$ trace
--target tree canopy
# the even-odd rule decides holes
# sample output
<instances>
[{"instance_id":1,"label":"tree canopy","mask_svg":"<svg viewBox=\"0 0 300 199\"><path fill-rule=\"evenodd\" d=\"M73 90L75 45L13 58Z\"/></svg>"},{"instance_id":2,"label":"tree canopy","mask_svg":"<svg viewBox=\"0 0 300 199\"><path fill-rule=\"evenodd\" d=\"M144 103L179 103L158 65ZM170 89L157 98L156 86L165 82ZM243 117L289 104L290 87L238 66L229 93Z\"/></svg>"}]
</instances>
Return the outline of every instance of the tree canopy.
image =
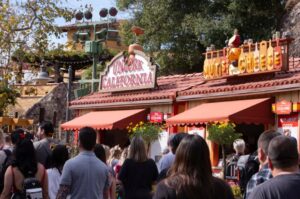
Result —
<instances>
[{"instance_id":1,"label":"tree canopy","mask_svg":"<svg viewBox=\"0 0 300 199\"><path fill-rule=\"evenodd\" d=\"M216 0L191 0L187 1L183 0L117 0L117 4L120 9L131 11L134 17L122 26L122 31L126 44L131 44L134 36L130 33L130 29L134 24L145 29L145 34L141 36L140 40L144 47L156 60L161 65L160 74L166 74L183 73L201 71L204 58L202 54L209 45L214 44L217 48L221 48L225 46L225 41L231 37L235 28L239 30L242 39L247 39L251 38L255 41L271 38L272 32L280 29L280 25L281 19L284 13L284 1L282 0Z\"/></svg>"},{"instance_id":2,"label":"tree canopy","mask_svg":"<svg viewBox=\"0 0 300 199\"><path fill-rule=\"evenodd\" d=\"M71 20L73 11L72 9L62 6L62 2L67 2L67 0L29 0L21 2L17 1L4 0L0 2L0 48L1 58L6 60L5 66L9 61L12 54L16 49L22 47L35 54L41 56L44 54L50 43L47 36L54 34L59 38L59 31L55 25L55 19L61 17L65 18L67 20Z\"/></svg>"}]
</instances>

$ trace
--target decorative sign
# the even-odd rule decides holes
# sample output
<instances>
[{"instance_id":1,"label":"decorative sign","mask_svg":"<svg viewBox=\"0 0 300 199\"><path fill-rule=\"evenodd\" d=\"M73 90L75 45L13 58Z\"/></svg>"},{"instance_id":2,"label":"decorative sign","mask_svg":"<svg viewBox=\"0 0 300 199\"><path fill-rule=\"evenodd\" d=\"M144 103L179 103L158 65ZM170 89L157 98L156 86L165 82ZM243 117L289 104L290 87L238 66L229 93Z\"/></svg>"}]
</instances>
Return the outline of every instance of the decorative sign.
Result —
<instances>
[{"instance_id":1,"label":"decorative sign","mask_svg":"<svg viewBox=\"0 0 300 199\"><path fill-rule=\"evenodd\" d=\"M279 38L276 39L267 41L263 41L254 43L251 41L240 46L234 45L224 48L220 50L216 50L213 48L208 48L205 54L205 59L203 69L203 74L204 78L208 80L210 79L227 78L233 76L243 76L251 74L268 73L284 70L288 70L288 56L286 56L288 53L288 46L292 40L291 38L287 39Z\"/></svg>"},{"instance_id":2,"label":"decorative sign","mask_svg":"<svg viewBox=\"0 0 300 199\"><path fill-rule=\"evenodd\" d=\"M298 141L298 117L299 113L294 113L290 115L279 115L278 118L278 130L283 134L287 136L291 136L296 138Z\"/></svg>"},{"instance_id":3,"label":"decorative sign","mask_svg":"<svg viewBox=\"0 0 300 199\"><path fill-rule=\"evenodd\" d=\"M145 89L150 88L154 88L156 84L156 72L157 66L150 61L150 57L148 57L141 51L134 50L134 55L129 55L129 57L126 57L121 53L114 57L100 77L100 92L110 92L132 90Z\"/></svg>"},{"instance_id":4,"label":"decorative sign","mask_svg":"<svg viewBox=\"0 0 300 199\"><path fill-rule=\"evenodd\" d=\"M276 113L278 115L289 115L292 111L292 103L289 101L283 100L279 102L278 102L273 105L273 108L275 105L275 110L273 110L275 114Z\"/></svg>"},{"instance_id":5,"label":"decorative sign","mask_svg":"<svg viewBox=\"0 0 300 199\"><path fill-rule=\"evenodd\" d=\"M164 114L161 112L151 112L150 115L150 119L149 117L150 122L158 123L162 123L164 120Z\"/></svg>"}]
</instances>

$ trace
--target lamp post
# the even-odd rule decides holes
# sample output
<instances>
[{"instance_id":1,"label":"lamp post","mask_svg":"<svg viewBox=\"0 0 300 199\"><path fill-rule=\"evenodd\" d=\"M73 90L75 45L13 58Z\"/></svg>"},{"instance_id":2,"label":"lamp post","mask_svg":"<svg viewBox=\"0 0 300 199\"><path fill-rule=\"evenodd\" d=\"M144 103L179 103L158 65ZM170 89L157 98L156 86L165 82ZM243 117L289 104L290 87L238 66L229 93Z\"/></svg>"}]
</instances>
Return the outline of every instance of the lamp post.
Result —
<instances>
[{"instance_id":1,"label":"lamp post","mask_svg":"<svg viewBox=\"0 0 300 199\"><path fill-rule=\"evenodd\" d=\"M89 31L84 30L82 33L80 30L78 31L74 34L74 38L76 42L80 42L78 40L85 41L85 52L86 52L92 55L93 59L92 72L92 79L89 81L84 81L84 83L91 83L92 85L92 92L95 92L97 87L95 83L97 78L96 72L97 68L97 60L99 59L99 55L102 51L102 42L104 42L107 38L107 32L110 31L109 27L110 19L108 18L107 23L107 27L103 28L99 31L97 31L97 25L98 25L95 21L92 25L93 29L93 34L92 38ZM78 11L75 15L76 20L84 22L84 18L86 20L92 20L93 17L92 12L92 8L90 7L89 9L84 12ZM113 7L109 9L104 8L99 11L100 19L108 17L106 16L116 17L117 13L118 12L116 8ZM82 27L86 26L86 24L77 24L78 30Z\"/></svg>"}]
</instances>

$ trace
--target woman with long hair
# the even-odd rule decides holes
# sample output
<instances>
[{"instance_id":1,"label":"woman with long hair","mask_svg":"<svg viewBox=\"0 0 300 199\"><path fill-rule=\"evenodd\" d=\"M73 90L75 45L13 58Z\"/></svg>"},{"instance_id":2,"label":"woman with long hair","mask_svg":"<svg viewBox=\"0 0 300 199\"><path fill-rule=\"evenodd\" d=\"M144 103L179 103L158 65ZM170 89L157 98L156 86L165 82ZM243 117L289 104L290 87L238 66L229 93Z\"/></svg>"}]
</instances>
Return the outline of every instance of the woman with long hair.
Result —
<instances>
[{"instance_id":1,"label":"woman with long hair","mask_svg":"<svg viewBox=\"0 0 300 199\"><path fill-rule=\"evenodd\" d=\"M144 140L140 137L134 137L129 148L129 152L128 157L124 162L119 173L118 178L122 183L124 187L125 195L125 199L141 199L141 198L145 199L152 198L151 193L153 184L156 180L158 175L158 171L155 163L152 159L148 159L147 155Z\"/></svg>"},{"instance_id":2,"label":"woman with long hair","mask_svg":"<svg viewBox=\"0 0 300 199\"><path fill-rule=\"evenodd\" d=\"M232 192L230 188L225 182L220 179L213 177L211 165L209 157L209 150L205 140L201 137L197 135L187 135L181 142L176 152L175 159L174 163L169 171L167 179L163 180L158 184L154 199L187 199L185 198L192 199L234 199Z\"/></svg>"},{"instance_id":3,"label":"woman with long hair","mask_svg":"<svg viewBox=\"0 0 300 199\"><path fill-rule=\"evenodd\" d=\"M67 147L64 145L56 145L52 152L52 159L51 157L52 163L52 168L48 169L47 170L48 177L49 193L49 198L51 199L55 199L59 188L61 176L64 164L69 159L69 155Z\"/></svg>"},{"instance_id":4,"label":"woman with long hair","mask_svg":"<svg viewBox=\"0 0 300 199\"><path fill-rule=\"evenodd\" d=\"M14 194L18 193L23 194L24 192L23 187L23 183L26 178L35 178L39 181L41 185L43 198L46 199L48 198L48 180L47 173L43 165L37 162L36 158L35 151L32 141L25 138L25 134L20 134L19 136L20 138L15 147L14 152L14 160L11 166L8 167L5 173L4 184L4 188L1 195L0 199L6 199L10 198L12 193Z\"/></svg>"}]
</instances>

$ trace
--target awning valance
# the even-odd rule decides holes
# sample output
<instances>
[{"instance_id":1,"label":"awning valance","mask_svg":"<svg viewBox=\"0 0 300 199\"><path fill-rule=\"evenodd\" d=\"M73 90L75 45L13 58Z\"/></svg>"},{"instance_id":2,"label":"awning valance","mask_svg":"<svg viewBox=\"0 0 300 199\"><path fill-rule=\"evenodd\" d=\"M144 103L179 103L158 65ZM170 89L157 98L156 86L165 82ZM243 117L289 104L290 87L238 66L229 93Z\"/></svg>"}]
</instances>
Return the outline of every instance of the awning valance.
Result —
<instances>
[{"instance_id":1,"label":"awning valance","mask_svg":"<svg viewBox=\"0 0 300 199\"><path fill-rule=\"evenodd\" d=\"M213 122L230 121L237 123L243 123L266 124L272 124L275 122L274 117L271 106L272 102L270 98L265 98L261 99L254 99L246 100L230 101L211 103L205 103L177 115L166 120L166 124L171 126L176 125L197 125L209 122Z\"/></svg>"},{"instance_id":2,"label":"awning valance","mask_svg":"<svg viewBox=\"0 0 300 199\"><path fill-rule=\"evenodd\" d=\"M61 125L61 127L65 130L79 130L80 128L88 126L98 130L107 129L105 130L116 129L125 129L131 122L134 124L147 119L147 113L145 109L138 109L136 110L128 110L106 111L98 111L90 112L86 114L76 118Z\"/></svg>"}]
</instances>

